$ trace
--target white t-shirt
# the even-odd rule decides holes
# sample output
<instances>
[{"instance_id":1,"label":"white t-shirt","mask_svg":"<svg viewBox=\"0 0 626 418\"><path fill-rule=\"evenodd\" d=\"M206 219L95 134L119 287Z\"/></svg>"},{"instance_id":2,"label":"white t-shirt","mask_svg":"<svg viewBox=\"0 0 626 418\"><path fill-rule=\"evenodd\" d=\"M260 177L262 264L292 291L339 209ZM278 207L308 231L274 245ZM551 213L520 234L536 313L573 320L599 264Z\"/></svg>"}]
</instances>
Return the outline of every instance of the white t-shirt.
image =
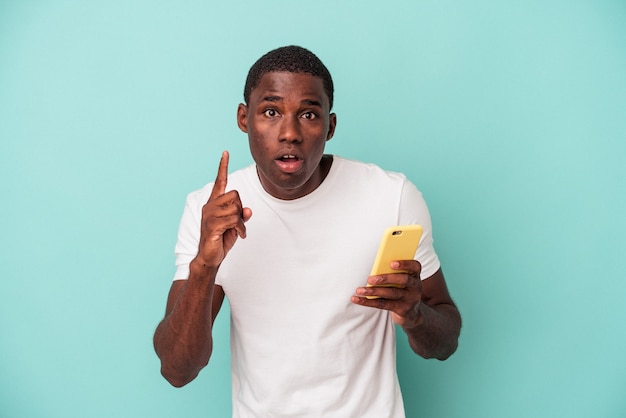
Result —
<instances>
[{"instance_id":1,"label":"white t-shirt","mask_svg":"<svg viewBox=\"0 0 626 418\"><path fill-rule=\"evenodd\" d=\"M376 166L348 160L335 156L329 174L318 188L304 197L289 201L277 199L263 191L254 164L228 176L228 189L239 191L243 205L252 209L253 217L246 223L247 238L238 240L220 267L216 281L223 288L231 309L231 332L233 417L284 417L391 418L404 417L404 408L396 371L395 344L395 328L389 312L352 304L350 300L356 288L365 284L384 229L391 225L422 224L424 232L415 258L422 264L422 279L430 277L441 266L433 248L430 215L420 192L402 174L386 172ZM180 227L176 251L177 270L174 279L186 279L189 274L189 263L197 253L200 230L201 210L213 189L211 183L188 196Z\"/></svg>"}]
</instances>

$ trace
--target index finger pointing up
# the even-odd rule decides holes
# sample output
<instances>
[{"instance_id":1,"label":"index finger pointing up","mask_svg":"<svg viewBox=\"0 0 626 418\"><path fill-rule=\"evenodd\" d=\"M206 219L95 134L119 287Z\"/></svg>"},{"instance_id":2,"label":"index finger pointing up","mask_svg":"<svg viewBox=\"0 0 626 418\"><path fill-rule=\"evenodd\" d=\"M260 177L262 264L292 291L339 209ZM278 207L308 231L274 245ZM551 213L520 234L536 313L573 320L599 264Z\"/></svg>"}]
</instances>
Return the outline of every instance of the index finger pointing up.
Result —
<instances>
[{"instance_id":1,"label":"index finger pointing up","mask_svg":"<svg viewBox=\"0 0 626 418\"><path fill-rule=\"evenodd\" d=\"M223 151L220 161L217 175L211 194L210 199L215 198L225 193L226 185L227 185L228 169L229 155L228 151Z\"/></svg>"}]
</instances>

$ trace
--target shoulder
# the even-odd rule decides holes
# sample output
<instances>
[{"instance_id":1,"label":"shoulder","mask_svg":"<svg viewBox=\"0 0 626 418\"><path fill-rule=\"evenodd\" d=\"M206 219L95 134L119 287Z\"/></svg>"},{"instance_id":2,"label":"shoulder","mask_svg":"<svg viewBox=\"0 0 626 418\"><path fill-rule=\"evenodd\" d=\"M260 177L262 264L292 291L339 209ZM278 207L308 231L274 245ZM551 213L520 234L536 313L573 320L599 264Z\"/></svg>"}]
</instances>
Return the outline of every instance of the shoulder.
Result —
<instances>
[{"instance_id":1,"label":"shoulder","mask_svg":"<svg viewBox=\"0 0 626 418\"><path fill-rule=\"evenodd\" d=\"M345 158L337 156L334 156L334 164L336 164L339 171L343 174L348 174L363 177L370 178L400 182L405 182L407 179L404 173L386 170L375 164Z\"/></svg>"}]
</instances>

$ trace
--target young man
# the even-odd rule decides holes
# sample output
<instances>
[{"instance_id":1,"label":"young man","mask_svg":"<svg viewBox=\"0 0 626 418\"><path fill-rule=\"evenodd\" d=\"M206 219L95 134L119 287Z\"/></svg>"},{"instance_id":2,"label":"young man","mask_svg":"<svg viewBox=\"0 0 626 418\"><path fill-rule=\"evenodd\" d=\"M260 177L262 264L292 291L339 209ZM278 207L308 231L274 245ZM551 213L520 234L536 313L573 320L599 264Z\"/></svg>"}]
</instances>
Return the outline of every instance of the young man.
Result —
<instances>
[{"instance_id":1,"label":"young man","mask_svg":"<svg viewBox=\"0 0 626 418\"><path fill-rule=\"evenodd\" d=\"M231 311L233 417L405 417L396 371L395 354L395 323L407 333L412 350L423 357L445 359L455 351L461 326L460 315L449 294L433 245L430 216L420 193L403 175L324 153L325 143L333 137L337 120L332 110L333 84L328 70L314 54L301 47L278 48L261 57L250 70L244 92L245 104L238 105L237 124L247 135L255 164L228 175L228 153L223 152L216 180L188 196L180 226L176 251L177 269L169 294L165 317L155 332L154 343L166 379L175 386L182 386L194 379L209 360L213 346L212 325L226 295ZM415 260L399 260L390 266L399 273L368 277L383 230L390 225L422 224L424 231ZM398 287L380 287L389 283Z\"/></svg>"}]
</instances>

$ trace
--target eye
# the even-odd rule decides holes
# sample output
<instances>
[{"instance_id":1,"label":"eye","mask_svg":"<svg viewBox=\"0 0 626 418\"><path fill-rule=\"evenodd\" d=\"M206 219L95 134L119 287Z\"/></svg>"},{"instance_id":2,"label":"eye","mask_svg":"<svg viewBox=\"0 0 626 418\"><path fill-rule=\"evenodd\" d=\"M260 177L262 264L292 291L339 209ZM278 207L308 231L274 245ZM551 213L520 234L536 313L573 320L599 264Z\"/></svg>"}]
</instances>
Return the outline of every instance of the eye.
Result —
<instances>
[{"instance_id":1,"label":"eye","mask_svg":"<svg viewBox=\"0 0 626 418\"><path fill-rule=\"evenodd\" d=\"M276 109L270 108L265 110L264 110L263 114L268 117L271 118L277 117L279 115Z\"/></svg>"},{"instance_id":2,"label":"eye","mask_svg":"<svg viewBox=\"0 0 626 418\"><path fill-rule=\"evenodd\" d=\"M304 119L313 120L317 118L317 115L313 112L306 112L302 114L302 116Z\"/></svg>"}]
</instances>

